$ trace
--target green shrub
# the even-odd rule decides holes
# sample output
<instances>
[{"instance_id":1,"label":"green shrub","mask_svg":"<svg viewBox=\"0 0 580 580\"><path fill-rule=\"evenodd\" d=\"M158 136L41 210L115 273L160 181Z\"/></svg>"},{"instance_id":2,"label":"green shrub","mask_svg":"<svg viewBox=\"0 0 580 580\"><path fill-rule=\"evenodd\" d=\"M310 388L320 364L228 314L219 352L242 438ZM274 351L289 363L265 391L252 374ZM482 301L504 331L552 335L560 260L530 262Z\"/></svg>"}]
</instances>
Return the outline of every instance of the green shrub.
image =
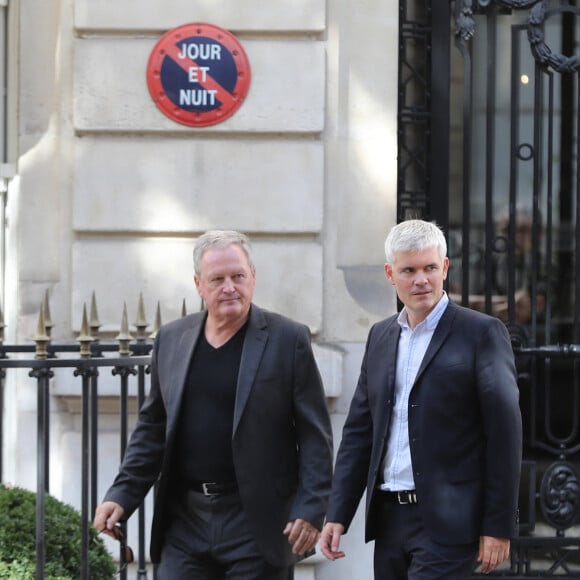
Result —
<instances>
[{"instance_id":1,"label":"green shrub","mask_svg":"<svg viewBox=\"0 0 580 580\"><path fill-rule=\"evenodd\" d=\"M36 494L25 489L0 485L0 580L34 580L36 567ZM59 501L54 497L45 495L45 567L43 580L77 580L81 575L81 516L74 508ZM105 580L115 577L116 567L112 557L94 528L89 525L89 575L92 580Z\"/></svg>"}]
</instances>

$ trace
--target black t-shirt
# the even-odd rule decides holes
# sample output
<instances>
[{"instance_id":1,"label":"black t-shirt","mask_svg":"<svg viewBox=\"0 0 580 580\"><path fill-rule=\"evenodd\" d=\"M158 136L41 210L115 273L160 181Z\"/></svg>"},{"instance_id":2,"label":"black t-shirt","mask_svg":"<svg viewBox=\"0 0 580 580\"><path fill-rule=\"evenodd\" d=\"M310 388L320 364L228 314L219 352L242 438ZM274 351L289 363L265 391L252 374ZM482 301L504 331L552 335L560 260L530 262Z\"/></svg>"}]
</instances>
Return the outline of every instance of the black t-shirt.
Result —
<instances>
[{"instance_id":1,"label":"black t-shirt","mask_svg":"<svg viewBox=\"0 0 580 580\"><path fill-rule=\"evenodd\" d=\"M186 486L190 482L235 482L232 448L233 421L237 382L244 339L247 325L244 325L228 342L218 348L212 347L207 341L202 330L190 364L187 380L183 395L177 437L177 452L175 456L175 468L181 483Z\"/></svg>"}]
</instances>

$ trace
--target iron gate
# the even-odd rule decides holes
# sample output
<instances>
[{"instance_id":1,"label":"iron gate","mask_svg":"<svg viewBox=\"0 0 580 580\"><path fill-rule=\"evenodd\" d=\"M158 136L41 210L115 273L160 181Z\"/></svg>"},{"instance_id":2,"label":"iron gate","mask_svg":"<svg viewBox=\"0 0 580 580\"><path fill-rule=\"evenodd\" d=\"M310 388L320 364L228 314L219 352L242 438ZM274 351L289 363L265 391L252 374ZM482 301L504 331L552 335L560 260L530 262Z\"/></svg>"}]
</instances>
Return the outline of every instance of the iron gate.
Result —
<instances>
[{"instance_id":1,"label":"iron gate","mask_svg":"<svg viewBox=\"0 0 580 580\"><path fill-rule=\"evenodd\" d=\"M580 578L580 282L580 169L578 143L579 128L580 12L574 2L538 0L458 0L454 3L400 0L398 220L416 216L436 220L448 233L451 266L448 291L455 301L500 317L509 328L516 357L524 433L519 535L512 544L511 562L493 575L519 578L563 576Z\"/></svg>"}]
</instances>

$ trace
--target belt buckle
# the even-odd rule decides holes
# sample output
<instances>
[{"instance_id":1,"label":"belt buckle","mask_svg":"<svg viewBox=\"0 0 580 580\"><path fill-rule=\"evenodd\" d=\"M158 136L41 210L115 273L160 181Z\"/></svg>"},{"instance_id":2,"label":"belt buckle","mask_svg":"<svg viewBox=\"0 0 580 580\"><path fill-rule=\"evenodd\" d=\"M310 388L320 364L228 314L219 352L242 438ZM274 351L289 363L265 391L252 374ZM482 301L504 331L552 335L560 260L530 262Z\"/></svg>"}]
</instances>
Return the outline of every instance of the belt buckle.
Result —
<instances>
[{"instance_id":1,"label":"belt buckle","mask_svg":"<svg viewBox=\"0 0 580 580\"><path fill-rule=\"evenodd\" d=\"M210 491L208 486L215 485L215 482L205 482L201 484L203 496L211 496L220 495L216 492L212 492Z\"/></svg>"},{"instance_id":2,"label":"belt buckle","mask_svg":"<svg viewBox=\"0 0 580 580\"><path fill-rule=\"evenodd\" d=\"M397 494L397 499L399 504L402 505L414 504L417 503L416 494L412 492L403 491L405 492L398 491Z\"/></svg>"}]
</instances>

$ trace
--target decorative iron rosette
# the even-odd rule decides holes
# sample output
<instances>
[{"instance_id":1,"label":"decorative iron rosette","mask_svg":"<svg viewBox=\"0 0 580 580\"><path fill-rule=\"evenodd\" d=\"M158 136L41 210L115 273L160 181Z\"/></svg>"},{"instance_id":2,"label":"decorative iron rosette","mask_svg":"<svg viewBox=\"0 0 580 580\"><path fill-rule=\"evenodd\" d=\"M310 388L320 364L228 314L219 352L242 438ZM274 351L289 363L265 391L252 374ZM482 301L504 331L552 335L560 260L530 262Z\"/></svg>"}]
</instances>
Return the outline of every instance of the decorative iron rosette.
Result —
<instances>
[{"instance_id":1,"label":"decorative iron rosette","mask_svg":"<svg viewBox=\"0 0 580 580\"><path fill-rule=\"evenodd\" d=\"M537 63L545 69L550 68L556 72L563 73L577 72L580 68L580 59L577 55L568 56L561 54L552 52L549 46L545 43L543 26L546 16L546 0L541 0L531 10L528 22L528 38L533 56ZM578 10L572 6L562 6L559 12L567 12L578 15Z\"/></svg>"},{"instance_id":2,"label":"decorative iron rosette","mask_svg":"<svg viewBox=\"0 0 580 580\"><path fill-rule=\"evenodd\" d=\"M540 506L547 523L558 530L565 530L576 523L580 515L580 481L577 473L572 464L560 460L550 465L543 475L539 496Z\"/></svg>"}]
</instances>

